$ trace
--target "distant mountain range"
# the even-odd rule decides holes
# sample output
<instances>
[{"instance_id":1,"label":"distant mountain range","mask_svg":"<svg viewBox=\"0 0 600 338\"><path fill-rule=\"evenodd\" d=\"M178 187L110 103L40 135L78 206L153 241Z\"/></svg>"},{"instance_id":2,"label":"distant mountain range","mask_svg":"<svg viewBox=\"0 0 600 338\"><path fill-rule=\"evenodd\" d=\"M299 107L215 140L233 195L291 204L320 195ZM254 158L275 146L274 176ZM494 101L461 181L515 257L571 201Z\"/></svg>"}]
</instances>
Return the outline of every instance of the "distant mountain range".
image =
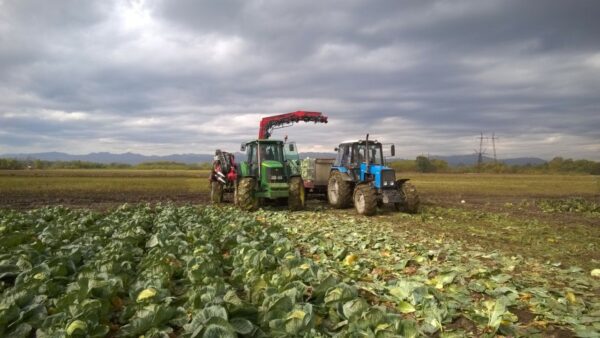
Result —
<instances>
[{"instance_id":1,"label":"distant mountain range","mask_svg":"<svg viewBox=\"0 0 600 338\"><path fill-rule=\"evenodd\" d=\"M111 163L120 163L134 165L146 162L155 162L164 161L184 163L189 164L209 162L213 160L213 154L175 154L162 156L152 155L145 155L128 152L126 153L117 154L106 152L100 152L81 155L75 155L59 152L42 152L44 153L14 154L6 154L0 155L0 158L10 158L22 160L66 161L82 161L108 164ZM473 154L471 155L431 156L429 158L444 160L451 166L468 165L474 165L477 161L477 155ZM523 157L521 158L500 159L501 162L511 165L523 165L530 164L535 165L547 162L543 159L532 157ZM301 158L335 158L336 154L332 153L307 152L300 154ZM236 153L237 159L244 159L246 154ZM484 157L484 162L490 162L494 160L488 157Z\"/></svg>"},{"instance_id":2,"label":"distant mountain range","mask_svg":"<svg viewBox=\"0 0 600 338\"><path fill-rule=\"evenodd\" d=\"M0 155L0 157L17 159L22 160L66 161L81 161L108 164L111 163L118 163L134 165L146 162L150 162L167 161L185 163L190 164L211 161L214 155L209 154L177 154L162 156L150 155L150 156L128 152L126 153L117 154L106 152L99 152L80 155L75 155L59 152L42 152L44 153L14 154L8 154Z\"/></svg>"}]
</instances>

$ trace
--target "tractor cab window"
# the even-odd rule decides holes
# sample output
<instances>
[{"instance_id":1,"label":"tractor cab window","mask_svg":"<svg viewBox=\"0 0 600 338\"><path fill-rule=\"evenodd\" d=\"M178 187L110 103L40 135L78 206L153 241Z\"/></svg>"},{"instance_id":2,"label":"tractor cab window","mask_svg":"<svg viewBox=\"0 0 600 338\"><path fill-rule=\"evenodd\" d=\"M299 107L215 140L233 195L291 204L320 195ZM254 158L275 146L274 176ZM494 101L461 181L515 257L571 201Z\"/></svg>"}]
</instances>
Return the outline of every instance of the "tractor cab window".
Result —
<instances>
[{"instance_id":1,"label":"tractor cab window","mask_svg":"<svg viewBox=\"0 0 600 338\"><path fill-rule=\"evenodd\" d=\"M295 142L291 142L284 144L283 149L284 147L284 151L285 159L288 160L297 161L300 159Z\"/></svg>"},{"instance_id":2,"label":"tractor cab window","mask_svg":"<svg viewBox=\"0 0 600 338\"><path fill-rule=\"evenodd\" d=\"M351 148L349 144L341 144L338 149L338 152L335 163L335 166L345 166L350 163L351 158L350 154L350 150Z\"/></svg>"},{"instance_id":3,"label":"tractor cab window","mask_svg":"<svg viewBox=\"0 0 600 338\"><path fill-rule=\"evenodd\" d=\"M367 156L367 151L368 151L369 160L370 164L381 165L383 164L383 161L381 148L381 144L375 143L369 143L368 150L365 143L361 144L356 144L354 154L354 163L361 163L366 162Z\"/></svg>"},{"instance_id":4,"label":"tractor cab window","mask_svg":"<svg viewBox=\"0 0 600 338\"><path fill-rule=\"evenodd\" d=\"M255 176L258 175L259 169L258 157L257 146L256 144L250 144L246 147L247 153L247 159L249 167L250 173L250 174Z\"/></svg>"},{"instance_id":5,"label":"tractor cab window","mask_svg":"<svg viewBox=\"0 0 600 338\"><path fill-rule=\"evenodd\" d=\"M283 156L281 144L273 143L262 143L264 144L260 144L259 149L260 147L260 153L261 161L270 160L274 161L283 162Z\"/></svg>"},{"instance_id":6,"label":"tractor cab window","mask_svg":"<svg viewBox=\"0 0 600 338\"><path fill-rule=\"evenodd\" d=\"M249 163L253 163L253 164L258 162L258 154L256 150L256 144L251 144L247 146L247 160Z\"/></svg>"}]
</instances>

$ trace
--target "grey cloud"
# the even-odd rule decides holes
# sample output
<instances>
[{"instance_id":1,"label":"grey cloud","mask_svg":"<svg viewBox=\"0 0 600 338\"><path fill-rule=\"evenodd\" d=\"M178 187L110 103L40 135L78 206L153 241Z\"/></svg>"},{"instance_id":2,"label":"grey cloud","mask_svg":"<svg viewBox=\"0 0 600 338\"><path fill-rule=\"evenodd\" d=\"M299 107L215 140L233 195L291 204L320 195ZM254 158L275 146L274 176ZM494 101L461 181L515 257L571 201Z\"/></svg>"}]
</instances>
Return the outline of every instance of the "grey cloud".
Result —
<instances>
[{"instance_id":1,"label":"grey cloud","mask_svg":"<svg viewBox=\"0 0 600 338\"><path fill-rule=\"evenodd\" d=\"M264 1L152 1L76 2L0 2L0 124L2 153L13 150L71 150L76 141L86 145L75 151L140 151L148 153L209 152L216 146L234 146L256 135L258 120L243 119L234 126L231 118L249 114L267 115L300 109L321 110L330 116L331 124L317 127L301 126L275 133L280 137L288 133L309 149L329 149L337 142L369 132L398 145L407 158L422 153L442 154L470 153L479 130L501 134L505 154L553 156L564 155L599 159L600 121L597 117L600 104L600 21L594 19L600 5L593 1L439 1L318 1L296 2ZM59 121L46 116L48 111L83 112L96 119ZM545 142L554 136L562 144Z\"/></svg>"}]
</instances>

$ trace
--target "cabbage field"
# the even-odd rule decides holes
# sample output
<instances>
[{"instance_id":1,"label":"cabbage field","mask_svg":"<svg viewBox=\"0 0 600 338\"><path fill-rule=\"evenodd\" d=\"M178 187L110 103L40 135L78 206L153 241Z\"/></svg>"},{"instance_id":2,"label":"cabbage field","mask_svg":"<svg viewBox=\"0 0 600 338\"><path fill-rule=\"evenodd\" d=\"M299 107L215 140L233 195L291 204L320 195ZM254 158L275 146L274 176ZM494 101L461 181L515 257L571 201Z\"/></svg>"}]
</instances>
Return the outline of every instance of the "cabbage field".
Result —
<instances>
[{"instance_id":1,"label":"cabbage field","mask_svg":"<svg viewBox=\"0 0 600 338\"><path fill-rule=\"evenodd\" d=\"M26 211L0 210L0 336L14 337L314 337L521 336L563 336L598 337L600 333L600 280L588 271L574 265L566 266L483 248L419 228L397 228L394 223L406 219L416 225L424 215L405 215L383 220L318 209L292 213L280 209L246 213L230 207L153 205L124 206L105 212L49 207Z\"/></svg>"}]
</instances>

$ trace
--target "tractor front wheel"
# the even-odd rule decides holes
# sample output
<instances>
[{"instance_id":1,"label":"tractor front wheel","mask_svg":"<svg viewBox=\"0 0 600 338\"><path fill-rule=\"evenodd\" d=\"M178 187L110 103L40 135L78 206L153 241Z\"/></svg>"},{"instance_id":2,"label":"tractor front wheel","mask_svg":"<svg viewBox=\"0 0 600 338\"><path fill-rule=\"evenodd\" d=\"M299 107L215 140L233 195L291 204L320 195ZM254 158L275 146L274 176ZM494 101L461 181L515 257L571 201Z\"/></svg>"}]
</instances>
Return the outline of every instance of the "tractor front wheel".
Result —
<instances>
[{"instance_id":1,"label":"tractor front wheel","mask_svg":"<svg viewBox=\"0 0 600 338\"><path fill-rule=\"evenodd\" d=\"M288 205L289 209L295 211L304 209L305 205L305 191L303 181L301 177L292 177L289 182L289 186Z\"/></svg>"},{"instance_id":2,"label":"tractor front wheel","mask_svg":"<svg viewBox=\"0 0 600 338\"><path fill-rule=\"evenodd\" d=\"M377 207L377 199L376 192L374 188L368 184L361 184L356 187L354 193L354 205L358 213L362 215L370 216L375 214Z\"/></svg>"},{"instance_id":3,"label":"tractor front wheel","mask_svg":"<svg viewBox=\"0 0 600 338\"><path fill-rule=\"evenodd\" d=\"M250 177L245 177L240 180L238 185L237 194L237 204L242 210L251 211L258 209L259 201L255 194L255 179Z\"/></svg>"},{"instance_id":4,"label":"tractor front wheel","mask_svg":"<svg viewBox=\"0 0 600 338\"><path fill-rule=\"evenodd\" d=\"M223 184L217 181L212 181L211 184L211 202L214 204L218 204L223 202Z\"/></svg>"},{"instance_id":5,"label":"tractor front wheel","mask_svg":"<svg viewBox=\"0 0 600 338\"><path fill-rule=\"evenodd\" d=\"M328 182L327 192L328 198L330 205L334 207L339 209L349 207L352 201L352 196L351 183L343 179L342 175L339 171L335 171L330 174Z\"/></svg>"},{"instance_id":6,"label":"tractor front wheel","mask_svg":"<svg viewBox=\"0 0 600 338\"><path fill-rule=\"evenodd\" d=\"M418 212L420 207L420 200L419 196L415 187L412 183L407 182L403 182L399 187L400 194L403 201L399 203L395 203L396 210L405 212L413 214Z\"/></svg>"}]
</instances>

